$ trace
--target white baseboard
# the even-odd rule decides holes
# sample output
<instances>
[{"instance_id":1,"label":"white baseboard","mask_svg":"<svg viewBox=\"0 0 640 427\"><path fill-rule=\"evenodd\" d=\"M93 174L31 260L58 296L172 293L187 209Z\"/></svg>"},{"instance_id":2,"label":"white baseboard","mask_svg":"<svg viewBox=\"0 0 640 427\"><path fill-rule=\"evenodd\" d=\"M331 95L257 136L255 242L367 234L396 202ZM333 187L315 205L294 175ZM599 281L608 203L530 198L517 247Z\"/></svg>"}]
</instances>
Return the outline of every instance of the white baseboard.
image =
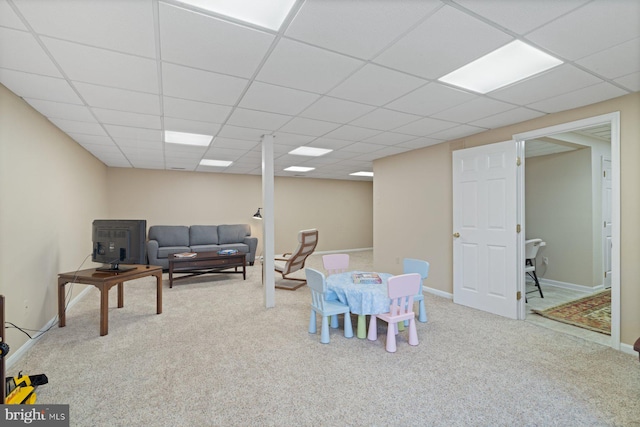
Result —
<instances>
[{"instance_id":1,"label":"white baseboard","mask_svg":"<svg viewBox=\"0 0 640 427\"><path fill-rule=\"evenodd\" d=\"M631 355L638 356L638 352L635 351L632 344L620 343L620 351Z\"/></svg>"},{"instance_id":2,"label":"white baseboard","mask_svg":"<svg viewBox=\"0 0 640 427\"><path fill-rule=\"evenodd\" d=\"M453 300L453 294L436 289L431 288L422 286L424 291L434 295L452 300Z\"/></svg>"},{"instance_id":3,"label":"white baseboard","mask_svg":"<svg viewBox=\"0 0 640 427\"><path fill-rule=\"evenodd\" d=\"M58 321L58 316L56 315L34 335L37 338L30 339L14 352L8 357L5 362L7 371L9 369L24 356L29 349L34 346L39 339L52 327L56 325ZM86 286L86 288L77 295L74 299L70 301L67 307L67 311L84 297L88 293L92 286Z\"/></svg>"},{"instance_id":4,"label":"white baseboard","mask_svg":"<svg viewBox=\"0 0 640 427\"><path fill-rule=\"evenodd\" d=\"M580 292L587 294L592 294L604 290L604 286L602 285L591 287L571 283L552 280L539 278L540 285L552 286L564 289Z\"/></svg>"}]
</instances>

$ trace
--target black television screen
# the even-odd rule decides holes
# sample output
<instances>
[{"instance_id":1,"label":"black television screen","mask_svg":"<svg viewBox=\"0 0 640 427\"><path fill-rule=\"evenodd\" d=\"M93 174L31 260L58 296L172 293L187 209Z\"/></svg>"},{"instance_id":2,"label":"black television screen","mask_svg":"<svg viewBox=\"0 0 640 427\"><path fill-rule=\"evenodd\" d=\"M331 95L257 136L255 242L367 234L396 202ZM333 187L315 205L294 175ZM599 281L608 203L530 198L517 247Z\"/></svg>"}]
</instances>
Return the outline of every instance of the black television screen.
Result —
<instances>
[{"instance_id":1,"label":"black television screen","mask_svg":"<svg viewBox=\"0 0 640 427\"><path fill-rule=\"evenodd\" d=\"M146 220L94 220L92 226L92 239L93 243L92 262L107 264L107 266L97 269L101 271L125 271L132 268L120 266L123 264L146 264Z\"/></svg>"}]
</instances>

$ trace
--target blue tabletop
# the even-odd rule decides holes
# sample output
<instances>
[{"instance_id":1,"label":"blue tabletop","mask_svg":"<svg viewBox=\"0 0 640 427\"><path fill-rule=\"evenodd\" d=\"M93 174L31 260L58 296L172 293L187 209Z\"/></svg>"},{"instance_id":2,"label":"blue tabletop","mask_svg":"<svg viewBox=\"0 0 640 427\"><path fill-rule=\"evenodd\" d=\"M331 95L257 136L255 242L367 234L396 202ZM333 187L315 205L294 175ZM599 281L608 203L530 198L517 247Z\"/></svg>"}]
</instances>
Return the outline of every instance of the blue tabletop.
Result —
<instances>
[{"instance_id":1,"label":"blue tabletop","mask_svg":"<svg viewBox=\"0 0 640 427\"><path fill-rule=\"evenodd\" d=\"M331 275L326 278L327 286L327 299L333 299L349 305L351 312L358 315L377 314L384 313L389 311L390 301L388 296L387 283L388 278L394 275L387 273L377 273L382 280L382 284L354 284L352 275L355 273L364 273L361 271L351 271Z\"/></svg>"}]
</instances>

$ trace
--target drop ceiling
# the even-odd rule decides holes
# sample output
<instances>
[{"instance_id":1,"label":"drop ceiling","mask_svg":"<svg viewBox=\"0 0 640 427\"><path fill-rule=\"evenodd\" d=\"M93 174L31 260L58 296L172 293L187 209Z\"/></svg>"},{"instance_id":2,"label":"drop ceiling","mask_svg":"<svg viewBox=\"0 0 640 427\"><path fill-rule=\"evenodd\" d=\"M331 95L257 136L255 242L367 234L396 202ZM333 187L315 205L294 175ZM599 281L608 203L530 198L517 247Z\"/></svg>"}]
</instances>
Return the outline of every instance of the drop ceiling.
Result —
<instances>
[{"instance_id":1,"label":"drop ceiling","mask_svg":"<svg viewBox=\"0 0 640 427\"><path fill-rule=\"evenodd\" d=\"M369 180L373 178L349 176L353 172L373 170L373 160L640 91L640 0L570 0L541 2L537 0L375 0L298 0L279 31L267 30L169 0L0 0L0 82L20 97L109 167L177 170L261 175L261 136L274 134L275 175L336 179ZM509 86L482 95L437 82L439 77L517 38L562 60L564 64ZM214 135L208 148L163 143L163 130ZM287 154L300 145L334 150L322 157L306 157ZM227 168L198 165L202 159L231 160ZM314 167L313 171L302 174L283 170L290 166Z\"/></svg>"}]
</instances>

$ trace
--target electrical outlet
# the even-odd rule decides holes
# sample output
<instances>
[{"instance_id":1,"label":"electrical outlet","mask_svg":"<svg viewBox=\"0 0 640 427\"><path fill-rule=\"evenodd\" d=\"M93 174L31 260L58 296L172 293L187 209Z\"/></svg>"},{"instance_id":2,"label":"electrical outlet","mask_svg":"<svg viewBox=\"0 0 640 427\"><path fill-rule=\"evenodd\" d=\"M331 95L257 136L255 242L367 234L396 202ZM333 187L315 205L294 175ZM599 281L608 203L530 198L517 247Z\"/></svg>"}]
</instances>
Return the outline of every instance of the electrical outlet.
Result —
<instances>
[{"instance_id":1,"label":"electrical outlet","mask_svg":"<svg viewBox=\"0 0 640 427\"><path fill-rule=\"evenodd\" d=\"M544 265L548 265L549 262L548 257L543 257L542 260Z\"/></svg>"}]
</instances>

